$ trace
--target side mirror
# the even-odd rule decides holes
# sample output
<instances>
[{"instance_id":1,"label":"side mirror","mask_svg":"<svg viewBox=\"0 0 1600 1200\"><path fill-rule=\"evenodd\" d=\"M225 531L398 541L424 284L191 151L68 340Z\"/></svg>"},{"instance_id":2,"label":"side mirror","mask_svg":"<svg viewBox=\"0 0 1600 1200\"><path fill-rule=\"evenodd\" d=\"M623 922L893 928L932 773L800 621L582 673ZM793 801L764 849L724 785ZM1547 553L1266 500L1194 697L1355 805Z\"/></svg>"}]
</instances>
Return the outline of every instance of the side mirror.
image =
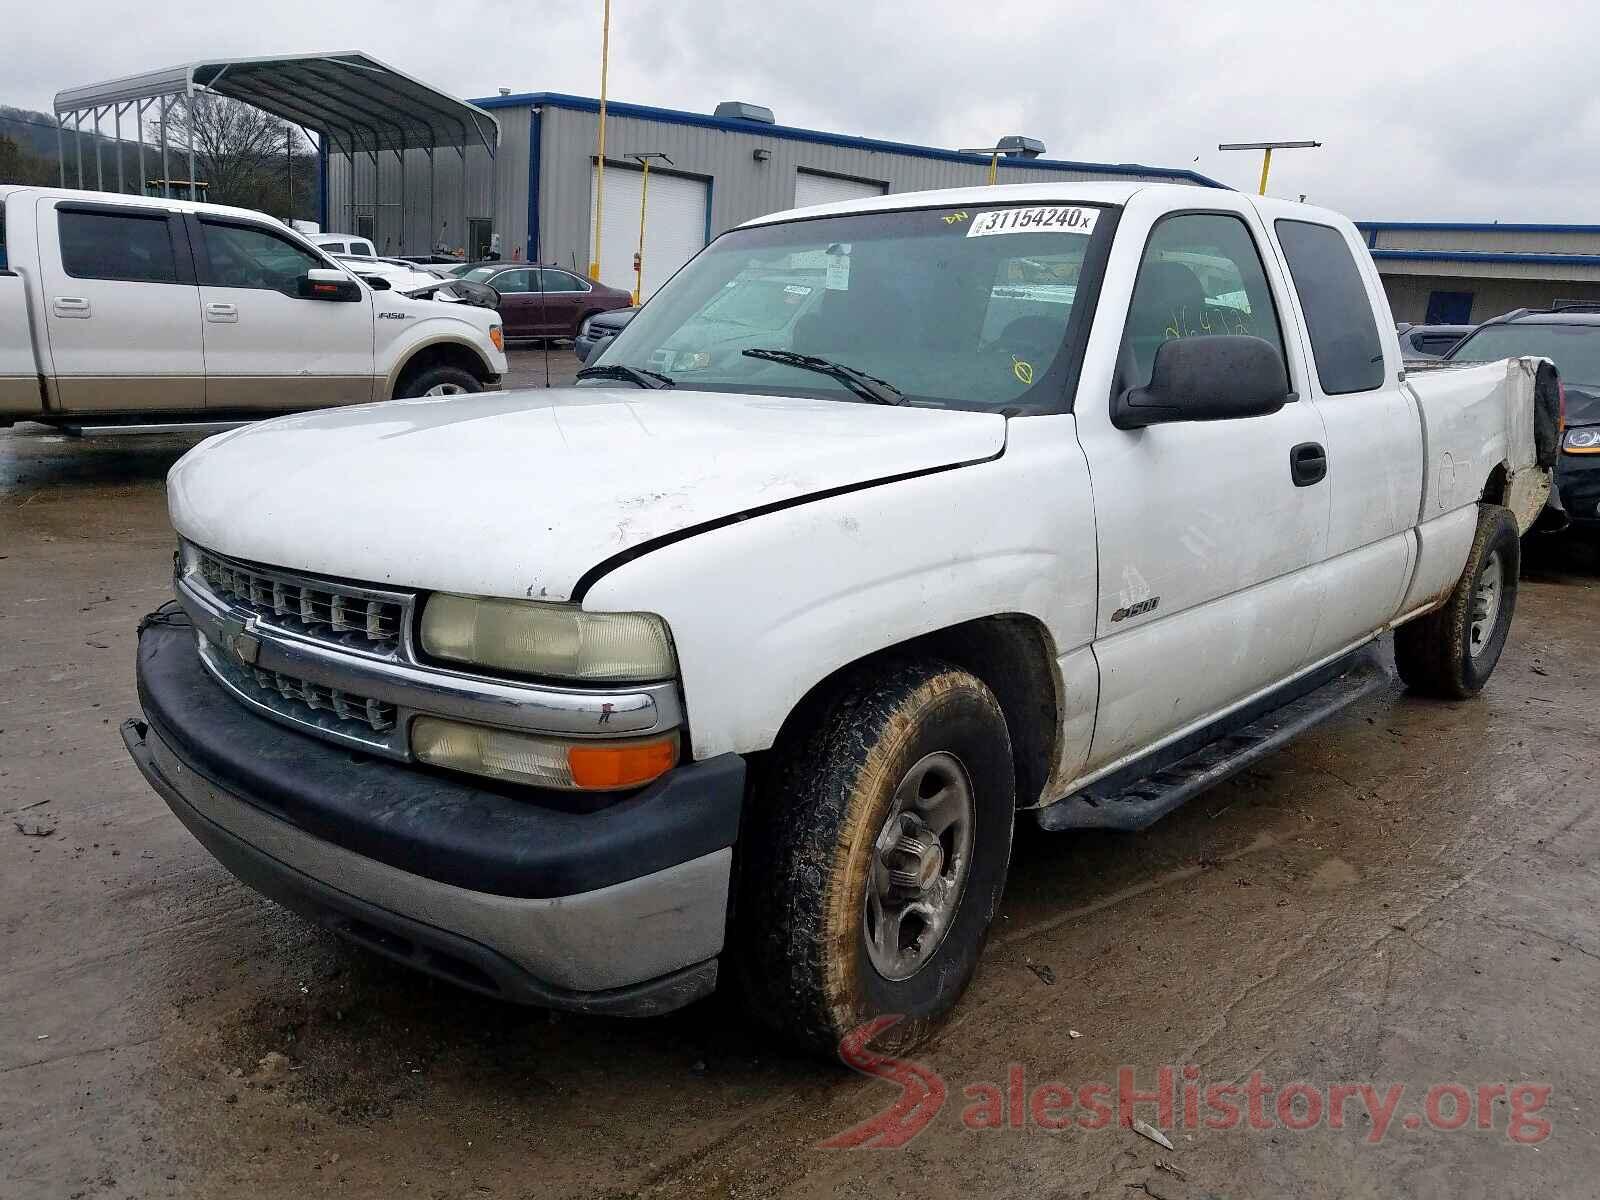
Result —
<instances>
[{"instance_id":1,"label":"side mirror","mask_svg":"<svg viewBox=\"0 0 1600 1200\"><path fill-rule=\"evenodd\" d=\"M1149 386L1123 391L1112 400L1112 424L1120 429L1134 429L1167 422L1228 420L1266 415L1279 411L1293 396L1289 389L1286 366L1279 350L1261 338L1238 335L1206 335L1167 340L1157 349Z\"/></svg>"},{"instance_id":2,"label":"side mirror","mask_svg":"<svg viewBox=\"0 0 1600 1200\"><path fill-rule=\"evenodd\" d=\"M602 337L593 342L584 360L585 365L592 363L604 352L615 339L617 335L611 334Z\"/></svg>"},{"instance_id":3,"label":"side mirror","mask_svg":"<svg viewBox=\"0 0 1600 1200\"><path fill-rule=\"evenodd\" d=\"M297 280L297 295L301 298L341 302L353 302L362 300L361 288L352 278L340 270L328 268L312 268Z\"/></svg>"}]
</instances>

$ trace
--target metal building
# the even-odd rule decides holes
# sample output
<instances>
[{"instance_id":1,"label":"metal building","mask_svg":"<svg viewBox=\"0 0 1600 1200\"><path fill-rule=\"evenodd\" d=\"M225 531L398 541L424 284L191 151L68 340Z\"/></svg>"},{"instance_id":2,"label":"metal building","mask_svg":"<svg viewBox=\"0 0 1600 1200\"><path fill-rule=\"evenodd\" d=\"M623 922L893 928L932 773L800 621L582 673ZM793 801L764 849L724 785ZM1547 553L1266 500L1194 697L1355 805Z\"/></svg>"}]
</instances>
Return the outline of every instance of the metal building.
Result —
<instances>
[{"instance_id":1,"label":"metal building","mask_svg":"<svg viewBox=\"0 0 1600 1200\"><path fill-rule=\"evenodd\" d=\"M1472 324L1518 308L1547 308L1562 302L1600 303L1600 225L1438 223L1375 221L1358 223L1379 269L1396 321L1431 324Z\"/></svg>"},{"instance_id":2,"label":"metal building","mask_svg":"<svg viewBox=\"0 0 1600 1200\"><path fill-rule=\"evenodd\" d=\"M608 102L599 263L603 282L633 289L633 256L639 244L642 169L629 155L659 154L648 174L643 289L647 296L713 236L752 217L797 206L880 193L984 184L992 156L777 125L753 105L723 105L712 115ZM559 263L583 275L593 258L598 101L550 92L489 97L470 103L495 115L500 131L497 179L482 154L467 155L466 212L456 207L461 190L442 174L433 226L416 207L375 204L370 196L395 196L402 163L413 170L417 152L384 158L332 155L327 165L325 228L371 234L382 252L413 254L437 249ZM1193 172L1127 164L1113 165L1029 157L1025 151L997 159L1000 183L1133 178L1223 186Z\"/></svg>"}]
</instances>

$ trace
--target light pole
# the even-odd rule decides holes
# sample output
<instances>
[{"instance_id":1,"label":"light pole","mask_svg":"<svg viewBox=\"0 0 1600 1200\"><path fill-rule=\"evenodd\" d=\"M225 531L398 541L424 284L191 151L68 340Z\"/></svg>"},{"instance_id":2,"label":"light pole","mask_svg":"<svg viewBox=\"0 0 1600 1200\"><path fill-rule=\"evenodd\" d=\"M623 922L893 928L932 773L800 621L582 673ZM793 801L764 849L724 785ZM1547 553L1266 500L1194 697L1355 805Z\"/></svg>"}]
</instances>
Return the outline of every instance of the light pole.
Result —
<instances>
[{"instance_id":1,"label":"light pole","mask_svg":"<svg viewBox=\"0 0 1600 1200\"><path fill-rule=\"evenodd\" d=\"M632 298L635 305L640 304L642 295L642 268L645 239L648 180L651 161L658 159L671 166L672 160L663 152L646 152L644 153L630 153L626 157L641 164L642 169L640 219L638 245L634 260L634 268L636 280Z\"/></svg>"},{"instance_id":2,"label":"light pole","mask_svg":"<svg viewBox=\"0 0 1600 1200\"><path fill-rule=\"evenodd\" d=\"M1274 141L1251 143L1223 144L1218 145L1218 151L1249 150L1259 150L1264 153L1258 194L1265 195L1272 158L1273 149L1286 149L1319 148L1322 144L1317 141L1303 140L1301 141Z\"/></svg>"},{"instance_id":3,"label":"light pole","mask_svg":"<svg viewBox=\"0 0 1600 1200\"><path fill-rule=\"evenodd\" d=\"M605 165L605 146L607 83L609 39L610 0L604 0L602 39L602 56L598 124L598 140L595 181L595 207L593 241L593 256L589 265L589 277L598 282L600 275L601 235L603 203L603 180Z\"/></svg>"},{"instance_id":4,"label":"light pole","mask_svg":"<svg viewBox=\"0 0 1600 1200\"><path fill-rule=\"evenodd\" d=\"M1002 146L992 146L994 147L958 149L957 153L976 154L987 154L991 156L987 183L992 187L997 181L997 170L998 158L1010 148Z\"/></svg>"}]
</instances>

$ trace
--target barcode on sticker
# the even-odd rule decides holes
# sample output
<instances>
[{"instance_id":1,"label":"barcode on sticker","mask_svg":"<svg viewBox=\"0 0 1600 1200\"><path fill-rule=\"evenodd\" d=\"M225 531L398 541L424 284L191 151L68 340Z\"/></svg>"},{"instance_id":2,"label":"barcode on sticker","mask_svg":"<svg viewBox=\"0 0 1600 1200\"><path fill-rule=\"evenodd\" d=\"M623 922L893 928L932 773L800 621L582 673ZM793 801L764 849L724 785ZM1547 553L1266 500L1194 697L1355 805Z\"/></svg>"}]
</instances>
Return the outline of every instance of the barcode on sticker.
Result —
<instances>
[{"instance_id":1,"label":"barcode on sticker","mask_svg":"<svg viewBox=\"0 0 1600 1200\"><path fill-rule=\"evenodd\" d=\"M1024 232L1052 232L1085 235L1092 234L1098 213L1097 209L1067 206L1042 206L1009 208L978 213L969 226L966 236L971 237Z\"/></svg>"}]
</instances>

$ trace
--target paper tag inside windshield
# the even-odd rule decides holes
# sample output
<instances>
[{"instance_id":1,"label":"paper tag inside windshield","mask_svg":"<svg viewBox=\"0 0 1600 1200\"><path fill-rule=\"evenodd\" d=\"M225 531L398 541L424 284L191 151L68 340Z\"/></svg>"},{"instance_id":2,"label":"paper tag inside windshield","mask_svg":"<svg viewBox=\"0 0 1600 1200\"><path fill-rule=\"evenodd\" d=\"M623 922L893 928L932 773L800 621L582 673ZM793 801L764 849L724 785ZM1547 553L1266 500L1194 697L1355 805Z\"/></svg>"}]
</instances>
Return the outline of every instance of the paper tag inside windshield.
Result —
<instances>
[{"instance_id":1,"label":"paper tag inside windshield","mask_svg":"<svg viewBox=\"0 0 1600 1200\"><path fill-rule=\"evenodd\" d=\"M1044 232L1066 233L1087 236L1093 232L1098 213L1097 209L1067 206L1041 206L1008 208L977 213L969 225L966 236L973 237L1013 233Z\"/></svg>"},{"instance_id":2,"label":"paper tag inside windshield","mask_svg":"<svg viewBox=\"0 0 1600 1200\"><path fill-rule=\"evenodd\" d=\"M825 277L825 290L842 291L848 290L850 270L850 243L835 243L827 248L827 265Z\"/></svg>"}]
</instances>

